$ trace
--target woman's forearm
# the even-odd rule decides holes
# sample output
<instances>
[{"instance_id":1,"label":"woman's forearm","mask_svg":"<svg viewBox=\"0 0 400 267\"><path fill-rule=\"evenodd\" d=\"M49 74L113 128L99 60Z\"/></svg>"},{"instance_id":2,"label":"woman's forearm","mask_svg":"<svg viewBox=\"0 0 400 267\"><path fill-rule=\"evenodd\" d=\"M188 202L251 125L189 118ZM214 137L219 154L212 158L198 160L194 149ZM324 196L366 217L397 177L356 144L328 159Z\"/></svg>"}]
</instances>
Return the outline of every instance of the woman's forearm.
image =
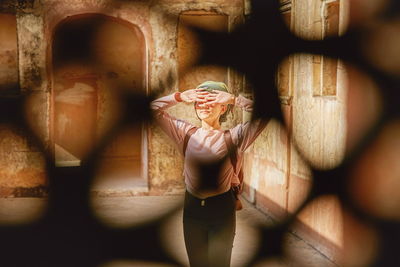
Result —
<instances>
[{"instance_id":1,"label":"woman's forearm","mask_svg":"<svg viewBox=\"0 0 400 267\"><path fill-rule=\"evenodd\" d=\"M244 97L245 96L239 95L234 99L234 105L240 108L245 111L250 112L254 111L253 110L253 101Z\"/></svg>"},{"instance_id":2,"label":"woman's forearm","mask_svg":"<svg viewBox=\"0 0 400 267\"><path fill-rule=\"evenodd\" d=\"M178 144L182 144L184 136L185 136L187 129L191 127L190 124L182 120L178 119L166 112L166 109L175 105L180 102L175 98L175 94L171 94L166 96L159 98L151 102L151 108L154 112L154 117L158 124L168 136Z\"/></svg>"},{"instance_id":3,"label":"woman's forearm","mask_svg":"<svg viewBox=\"0 0 400 267\"><path fill-rule=\"evenodd\" d=\"M151 109L155 110L156 111L162 111L167 109L179 103L178 99L175 97L175 93L173 94L167 95L152 101L151 104Z\"/></svg>"}]
</instances>

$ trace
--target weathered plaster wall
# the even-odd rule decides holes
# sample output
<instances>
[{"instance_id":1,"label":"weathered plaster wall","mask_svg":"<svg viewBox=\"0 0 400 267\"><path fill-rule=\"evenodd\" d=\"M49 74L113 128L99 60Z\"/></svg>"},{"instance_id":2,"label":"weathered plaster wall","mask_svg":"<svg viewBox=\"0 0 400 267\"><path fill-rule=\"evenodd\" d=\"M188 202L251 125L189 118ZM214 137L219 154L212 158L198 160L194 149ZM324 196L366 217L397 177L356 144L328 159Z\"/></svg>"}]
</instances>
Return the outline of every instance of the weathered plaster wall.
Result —
<instances>
[{"instance_id":1,"label":"weathered plaster wall","mask_svg":"<svg viewBox=\"0 0 400 267\"><path fill-rule=\"evenodd\" d=\"M270 214L277 220L281 220L291 213L295 212L305 199L312 185L312 179L308 164L318 169L328 169L336 166L343 160L345 149L345 143L346 123L345 119L346 83L346 70L343 64L333 62L310 55L303 55L297 54L287 59L278 72L278 84L282 108L287 126L286 130L276 122L272 121L253 145L246 153L245 164L245 180L247 184L245 191L246 198L253 202L258 208ZM343 240L343 229L340 203L333 197L319 198L310 205L297 217L298 221L293 230L334 261L340 261L340 256ZM294 33L306 39L320 39L330 34L327 29L338 19L329 13L340 5L339 21L338 25L339 33L343 33L346 27L347 9L346 1L330 1L295 0L282 2L282 12ZM329 11L323 11L327 4L331 5ZM300 157L298 150L304 158Z\"/></svg>"},{"instance_id":2,"label":"weathered plaster wall","mask_svg":"<svg viewBox=\"0 0 400 267\"><path fill-rule=\"evenodd\" d=\"M33 128L49 151L53 150L54 105L55 77L52 62L52 45L54 31L59 23L71 16L91 13L102 14L136 26L144 36L146 59L144 85L147 94L165 95L181 89L178 84L185 74L180 72L178 46L179 14L193 11L228 16L228 30L232 30L244 20L244 14L248 14L251 9L250 2L241 0L229 0L187 1L179 0L141 1L41 0L15 8L18 43L18 67L9 67L13 78L18 77L21 90L31 95L27 112ZM289 59L284 80L288 82L287 90L281 95L282 107L287 123L287 130L275 120L271 122L247 153L244 166L246 183L245 196L262 210L279 219L296 210L307 194L312 182L307 166L296 152L295 145L311 164L320 168L330 168L339 163L344 154L345 70L340 62L337 72L337 88L335 96L315 95L314 58L308 55L295 55ZM15 196L14 188L41 188L46 185L43 160L39 153L23 138L5 128L1 128L0 157L1 161L0 196ZM146 154L147 158L149 194L170 194L183 191L182 160L180 153L165 134L155 124L148 127ZM341 245L340 207L334 199L328 198L315 203L299 215L298 233L334 259L332 251L327 244ZM291 28L298 34L307 38L322 38L321 25L314 23L315 16L320 16L320 1L298 0L291 3ZM242 76L228 68L226 82L234 93L244 93L245 82ZM192 105L180 104L170 110L171 114L197 124ZM224 126L230 127L250 116L236 109L230 116L230 122ZM340 32L344 29L344 15L346 11L341 4ZM98 100L106 102L105 98L111 98L111 92L104 90ZM98 112L100 120L106 120L105 103ZM199 75L205 75L204 69Z\"/></svg>"},{"instance_id":3,"label":"weathered plaster wall","mask_svg":"<svg viewBox=\"0 0 400 267\"><path fill-rule=\"evenodd\" d=\"M143 33L133 23L100 14L85 14L71 16L61 21L55 28L52 44L53 93L54 143L78 159L83 159L94 146L113 125L117 121L120 111L118 99L119 94L128 90L137 93L145 93L146 87L146 47ZM140 164L141 135L132 135L131 140L116 136L103 156L109 157L127 157L123 147L130 148ZM66 158L60 158L57 150L56 161L60 165L66 162ZM141 124L136 127L141 129ZM82 58L82 54L87 56Z\"/></svg>"},{"instance_id":4,"label":"weathered plaster wall","mask_svg":"<svg viewBox=\"0 0 400 267\"><path fill-rule=\"evenodd\" d=\"M16 129L12 129L7 125L2 125L0 128L0 197L11 197L40 196L46 193L46 174L44 170L44 160L43 156L29 141L28 137L21 131Z\"/></svg>"},{"instance_id":5,"label":"weathered plaster wall","mask_svg":"<svg viewBox=\"0 0 400 267\"><path fill-rule=\"evenodd\" d=\"M195 11L212 12L218 14L229 15L229 28L233 28L243 16L243 2L238 0L232 1L215 0L211 1L178 1L166 0L164 1L158 1L151 9L152 12L150 20L152 25L154 40L154 44L153 59L150 65L150 88L159 88L160 91L154 93L161 95L165 95L178 90L179 85L178 81L182 73L178 73L178 55L177 51L179 14L189 11ZM168 138L158 127L153 125L150 129L149 156L149 173L151 189L155 192L174 192L183 190L182 165L182 157ZM175 116L185 119L198 125L198 121L195 117L192 105L188 105L180 104L175 107L170 109L170 113ZM233 74L228 76L227 84L234 91L240 90L240 79ZM158 12L159 10L167 12L160 16Z\"/></svg>"},{"instance_id":6,"label":"weathered plaster wall","mask_svg":"<svg viewBox=\"0 0 400 267\"><path fill-rule=\"evenodd\" d=\"M42 129L41 136L45 143L48 137L47 124L48 115L47 111L48 95L45 91L47 87L43 83L44 68L39 67L44 60L41 48L42 39L41 28L41 19L35 14L26 15L25 12L30 12L30 6L21 4L17 9L13 6L0 6L0 17L2 44L0 52L0 58L6 60L2 66L0 84L4 87L0 94L17 96L23 92L32 94L31 99L35 98L41 100L43 104L39 106L33 106L27 109L27 117L36 119L33 125L36 130ZM12 128L7 125L0 125L0 132L0 197L9 196L36 196L45 194L46 176L44 169L44 157L33 144L27 133L20 129Z\"/></svg>"},{"instance_id":7,"label":"weathered plaster wall","mask_svg":"<svg viewBox=\"0 0 400 267\"><path fill-rule=\"evenodd\" d=\"M299 55L295 57L294 70L296 77L294 85L296 89L293 100L293 137L303 155L315 168L328 169L338 165L343 160L345 149L345 142L346 124L345 115L346 109L345 105L347 90L346 71L342 63L338 61L336 94L332 96L313 96L312 90L315 86L314 79L312 56L306 55ZM301 232L308 240L316 244L319 249L336 261L340 261L339 251L342 247L343 235L343 229L340 205L334 197L319 199L299 215L299 222L316 232L325 239L323 240L307 235L310 231L303 228ZM317 34L321 32L321 28L312 23L312 19L301 21L300 17L313 18L312 10L322 10L318 5L311 9L304 9L306 2L310 4L316 1L296 1L294 12L294 31L301 33L303 29L310 28L310 33L316 33L313 37L318 38ZM347 16L345 8L346 1L340 1L341 9L339 16L339 35L345 30L344 22Z\"/></svg>"},{"instance_id":8,"label":"weathered plaster wall","mask_svg":"<svg viewBox=\"0 0 400 267\"><path fill-rule=\"evenodd\" d=\"M16 16L12 14L6 14L2 13L4 14L0 14L0 40L2 40L2 44L0 48L0 93L5 93L5 91L13 91L17 90L18 84L18 70L17 35L16 20Z\"/></svg>"},{"instance_id":9,"label":"weathered plaster wall","mask_svg":"<svg viewBox=\"0 0 400 267\"><path fill-rule=\"evenodd\" d=\"M144 87L147 93L154 93L162 96L178 89L179 76L185 73L179 73L177 48L179 15L184 12L204 12L228 16L228 30L232 29L243 21L243 1L239 0L232 1L220 0L187 2L179 0L147 1L111 1L73 0L69 1L49 0L42 1L25 1L17 5L5 4L0 7L5 12L14 12L16 16L16 32L18 39L18 50L15 46L18 62L18 68L14 67L14 79L19 76L19 85L22 92L30 95L27 107L27 116L33 129L43 143L49 153L53 153L55 136L54 128L56 122L53 114L56 108L55 103L55 93L58 89L57 80L57 70L54 69L52 55L54 32L57 26L66 19L76 15L89 14L101 14L122 22L128 23L135 26L143 35L145 47ZM149 156L147 161L149 194L160 194L177 192L183 190L182 168L182 159L172 143L157 126L151 124L146 135L148 145L143 154ZM100 87L98 97L100 107L97 111L100 125L96 131L100 137L114 117L107 111L108 107L113 107L112 97L116 95L102 88L109 85L106 81L93 81ZM227 69L227 82L232 91L237 93L243 89L243 77ZM185 118L194 123L198 123L191 106L179 105L171 110L172 114ZM227 127L241 120L241 113L237 110L230 115L231 121ZM4 183L16 186L14 178L4 176ZM41 179L40 185L45 185L43 177L31 183L36 186ZM31 186L25 183L20 186Z\"/></svg>"}]
</instances>

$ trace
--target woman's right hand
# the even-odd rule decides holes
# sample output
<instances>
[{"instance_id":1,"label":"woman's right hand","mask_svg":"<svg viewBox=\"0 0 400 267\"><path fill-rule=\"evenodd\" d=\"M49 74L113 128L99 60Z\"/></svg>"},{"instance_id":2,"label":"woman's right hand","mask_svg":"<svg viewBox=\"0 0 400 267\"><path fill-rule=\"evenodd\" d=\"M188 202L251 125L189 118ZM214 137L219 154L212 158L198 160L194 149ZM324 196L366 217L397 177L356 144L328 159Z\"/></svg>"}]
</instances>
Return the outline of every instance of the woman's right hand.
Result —
<instances>
[{"instance_id":1,"label":"woman's right hand","mask_svg":"<svg viewBox=\"0 0 400 267\"><path fill-rule=\"evenodd\" d=\"M183 92L181 92L180 97L181 98L183 102L187 103L200 102L204 102L208 101L205 98L205 97L208 93L203 90L197 89L190 89Z\"/></svg>"}]
</instances>

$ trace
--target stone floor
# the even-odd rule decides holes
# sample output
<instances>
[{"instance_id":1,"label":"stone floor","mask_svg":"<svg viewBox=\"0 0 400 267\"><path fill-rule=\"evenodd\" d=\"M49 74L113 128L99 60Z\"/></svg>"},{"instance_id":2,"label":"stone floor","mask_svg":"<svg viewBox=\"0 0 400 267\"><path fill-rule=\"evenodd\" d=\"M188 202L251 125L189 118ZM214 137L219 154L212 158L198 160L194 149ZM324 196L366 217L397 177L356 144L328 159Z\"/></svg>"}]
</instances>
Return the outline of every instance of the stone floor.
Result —
<instances>
[{"instance_id":1,"label":"stone floor","mask_svg":"<svg viewBox=\"0 0 400 267\"><path fill-rule=\"evenodd\" d=\"M180 264L186 267L188 263L183 240L182 225L182 211L180 206L183 198L179 196L142 196L140 197L93 197L91 205L99 220L111 227L123 228L142 223L164 215L168 213L173 212L164 226L163 237L166 250L177 259ZM237 228L232 259L232 267L247 266L246 262L251 258L258 246L257 230L254 225L260 223L268 225L272 223L271 219L260 212L245 201L244 210L237 212ZM279 259L260 262L255 266L286 266L295 267L299 266L316 267L333 267L337 266L324 256L295 235L288 233L285 244L288 257L284 260ZM39 218L41 213L46 208L46 199L30 198L9 198L0 200L0 224L13 224L28 223ZM102 267L160 266L165 265L136 262L115 261L105 264Z\"/></svg>"}]
</instances>

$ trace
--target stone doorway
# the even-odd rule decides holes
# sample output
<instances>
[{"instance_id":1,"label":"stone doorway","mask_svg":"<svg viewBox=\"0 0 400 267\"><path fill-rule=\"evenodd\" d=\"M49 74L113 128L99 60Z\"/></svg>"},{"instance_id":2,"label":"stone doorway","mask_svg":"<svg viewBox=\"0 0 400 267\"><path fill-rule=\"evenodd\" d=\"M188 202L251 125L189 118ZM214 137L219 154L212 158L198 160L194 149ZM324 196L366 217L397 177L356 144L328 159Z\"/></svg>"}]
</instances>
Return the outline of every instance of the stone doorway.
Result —
<instances>
[{"instance_id":1,"label":"stone doorway","mask_svg":"<svg viewBox=\"0 0 400 267\"><path fill-rule=\"evenodd\" d=\"M125 91L146 93L146 48L144 36L138 27L125 21L100 14L81 14L69 17L58 23L54 30L52 46L52 139L54 146L54 158L57 166L79 166L108 130L114 128L113 123L117 120L120 113L118 98ZM103 192L116 192L147 191L147 156L146 129L142 124L122 130L113 138L100 156L100 164L92 190Z\"/></svg>"}]
</instances>

